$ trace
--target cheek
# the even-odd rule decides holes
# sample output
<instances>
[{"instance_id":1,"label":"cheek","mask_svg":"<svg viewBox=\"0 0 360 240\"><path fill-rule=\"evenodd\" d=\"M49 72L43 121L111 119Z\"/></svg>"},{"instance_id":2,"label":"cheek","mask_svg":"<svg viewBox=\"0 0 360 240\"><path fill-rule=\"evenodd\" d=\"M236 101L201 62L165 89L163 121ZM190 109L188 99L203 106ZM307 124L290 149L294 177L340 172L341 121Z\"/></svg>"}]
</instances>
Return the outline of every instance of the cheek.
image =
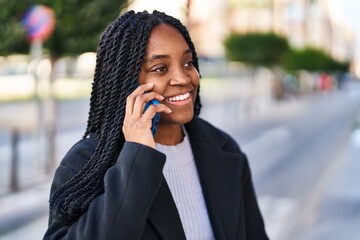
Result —
<instances>
[{"instance_id":1,"label":"cheek","mask_svg":"<svg viewBox=\"0 0 360 240\"><path fill-rule=\"evenodd\" d=\"M194 65L191 70L191 73L190 73L193 78L196 79L200 79L200 75L196 68L195 67Z\"/></svg>"},{"instance_id":2,"label":"cheek","mask_svg":"<svg viewBox=\"0 0 360 240\"><path fill-rule=\"evenodd\" d=\"M194 70L196 74L198 79L200 79L200 75L196 68L194 66Z\"/></svg>"},{"instance_id":3,"label":"cheek","mask_svg":"<svg viewBox=\"0 0 360 240\"><path fill-rule=\"evenodd\" d=\"M193 71L191 75L192 84L197 88L199 85L200 78L198 73L195 69L194 73Z\"/></svg>"},{"instance_id":4,"label":"cheek","mask_svg":"<svg viewBox=\"0 0 360 240\"><path fill-rule=\"evenodd\" d=\"M166 86L162 85L158 83L155 83L153 91L163 96L165 94L166 90Z\"/></svg>"},{"instance_id":5,"label":"cheek","mask_svg":"<svg viewBox=\"0 0 360 240\"><path fill-rule=\"evenodd\" d=\"M153 83L154 85L153 91L160 93L165 90L161 80L157 78L153 78L147 74L145 73L140 73L137 81L140 85L145 84Z\"/></svg>"}]
</instances>

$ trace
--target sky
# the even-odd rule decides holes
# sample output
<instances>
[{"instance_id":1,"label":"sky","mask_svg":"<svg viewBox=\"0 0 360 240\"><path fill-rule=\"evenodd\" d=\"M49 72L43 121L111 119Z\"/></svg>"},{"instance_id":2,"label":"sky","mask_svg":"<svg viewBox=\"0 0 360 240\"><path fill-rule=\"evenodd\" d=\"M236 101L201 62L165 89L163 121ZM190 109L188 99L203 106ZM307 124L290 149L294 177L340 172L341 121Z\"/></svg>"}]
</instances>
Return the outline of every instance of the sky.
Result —
<instances>
[{"instance_id":1,"label":"sky","mask_svg":"<svg viewBox=\"0 0 360 240\"><path fill-rule=\"evenodd\" d=\"M360 6L360 0L327 0L329 1L329 5L331 12L336 18L338 21L343 23L347 26L351 28L354 32L356 36L357 42L357 60L360 61L360 12L359 14Z\"/></svg>"},{"instance_id":2,"label":"sky","mask_svg":"<svg viewBox=\"0 0 360 240\"><path fill-rule=\"evenodd\" d=\"M338 17L338 19L351 27L355 28L359 28L360 20L359 10L360 6L360 1L358 0L329 0L329 5L332 12L334 14Z\"/></svg>"}]
</instances>

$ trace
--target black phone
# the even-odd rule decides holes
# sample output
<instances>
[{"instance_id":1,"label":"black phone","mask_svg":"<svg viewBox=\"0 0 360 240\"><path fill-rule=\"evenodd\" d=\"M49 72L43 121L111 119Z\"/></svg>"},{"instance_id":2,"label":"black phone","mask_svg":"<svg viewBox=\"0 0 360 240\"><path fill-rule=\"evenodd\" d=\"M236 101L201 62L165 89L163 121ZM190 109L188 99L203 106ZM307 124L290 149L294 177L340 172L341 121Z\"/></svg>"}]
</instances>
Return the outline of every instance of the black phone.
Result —
<instances>
[{"instance_id":1,"label":"black phone","mask_svg":"<svg viewBox=\"0 0 360 240\"><path fill-rule=\"evenodd\" d=\"M158 125L160 118L160 113L156 113L153 119L152 120L152 125L151 129L153 136L155 136ZM144 113L148 107L152 104L158 105L159 104L160 104L158 100L154 99L146 103L146 104L144 108Z\"/></svg>"}]
</instances>

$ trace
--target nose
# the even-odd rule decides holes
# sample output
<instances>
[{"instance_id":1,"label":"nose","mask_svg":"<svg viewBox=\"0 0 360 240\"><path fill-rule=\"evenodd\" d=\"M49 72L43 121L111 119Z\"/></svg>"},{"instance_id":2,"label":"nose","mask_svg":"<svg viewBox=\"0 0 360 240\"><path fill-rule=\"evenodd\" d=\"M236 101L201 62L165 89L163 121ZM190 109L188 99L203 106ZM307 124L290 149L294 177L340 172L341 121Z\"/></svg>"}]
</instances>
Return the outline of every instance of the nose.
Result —
<instances>
[{"instance_id":1,"label":"nose","mask_svg":"<svg viewBox=\"0 0 360 240\"><path fill-rule=\"evenodd\" d=\"M184 85L188 84L191 80L189 74L187 74L185 70L179 67L179 68L174 69L170 79L170 85Z\"/></svg>"}]
</instances>

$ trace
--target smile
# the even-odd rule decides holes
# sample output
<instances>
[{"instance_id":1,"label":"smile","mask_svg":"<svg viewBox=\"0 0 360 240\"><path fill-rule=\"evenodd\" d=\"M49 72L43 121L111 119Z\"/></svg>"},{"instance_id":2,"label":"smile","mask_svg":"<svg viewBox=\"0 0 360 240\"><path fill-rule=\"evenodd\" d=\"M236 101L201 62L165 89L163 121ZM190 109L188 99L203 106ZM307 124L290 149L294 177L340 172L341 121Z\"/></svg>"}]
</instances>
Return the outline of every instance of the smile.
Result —
<instances>
[{"instance_id":1,"label":"smile","mask_svg":"<svg viewBox=\"0 0 360 240\"><path fill-rule=\"evenodd\" d=\"M185 100L189 98L190 97L190 93L184 93L186 94L178 95L173 97L169 97L167 100L170 102L176 102Z\"/></svg>"}]
</instances>

